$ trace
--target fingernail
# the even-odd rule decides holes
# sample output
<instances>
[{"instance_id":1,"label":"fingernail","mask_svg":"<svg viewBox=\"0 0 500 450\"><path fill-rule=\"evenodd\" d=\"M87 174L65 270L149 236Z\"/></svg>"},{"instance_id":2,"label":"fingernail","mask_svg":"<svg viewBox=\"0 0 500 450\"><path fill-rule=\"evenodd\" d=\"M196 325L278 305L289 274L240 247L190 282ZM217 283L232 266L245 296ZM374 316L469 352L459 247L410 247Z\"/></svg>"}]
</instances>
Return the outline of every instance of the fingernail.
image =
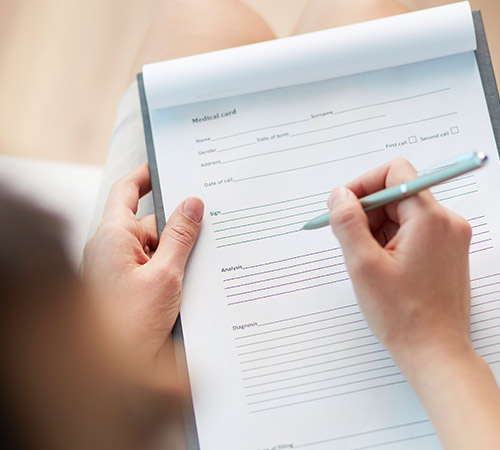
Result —
<instances>
[{"instance_id":1,"label":"fingernail","mask_svg":"<svg viewBox=\"0 0 500 450\"><path fill-rule=\"evenodd\" d=\"M197 223L199 223L203 217L204 207L203 202L199 199L195 197L190 197L185 200L183 207L183 213L192 220Z\"/></svg>"},{"instance_id":2,"label":"fingernail","mask_svg":"<svg viewBox=\"0 0 500 450\"><path fill-rule=\"evenodd\" d=\"M339 186L332 191L328 199L327 203L329 208L332 209L336 203L337 203L346 199L347 198L349 193L347 188L344 186Z\"/></svg>"}]
</instances>

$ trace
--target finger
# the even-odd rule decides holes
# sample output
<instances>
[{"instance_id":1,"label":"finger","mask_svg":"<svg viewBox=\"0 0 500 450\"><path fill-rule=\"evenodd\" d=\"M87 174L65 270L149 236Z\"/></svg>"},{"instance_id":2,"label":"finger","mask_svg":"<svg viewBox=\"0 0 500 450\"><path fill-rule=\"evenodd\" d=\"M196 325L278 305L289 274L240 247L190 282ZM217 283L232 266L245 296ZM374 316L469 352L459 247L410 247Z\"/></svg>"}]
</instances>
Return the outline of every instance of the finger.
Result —
<instances>
[{"instance_id":1,"label":"finger","mask_svg":"<svg viewBox=\"0 0 500 450\"><path fill-rule=\"evenodd\" d=\"M360 177L346 184L347 188L353 191L358 198L361 198L389 187L387 178L391 170L397 172L398 159L384 164L366 173ZM387 208L377 208L371 211L367 212L370 228L376 233L388 220L397 222L397 217L395 217L395 210L391 207ZM389 180L394 183L396 180Z\"/></svg>"},{"instance_id":2,"label":"finger","mask_svg":"<svg viewBox=\"0 0 500 450\"><path fill-rule=\"evenodd\" d=\"M154 250L157 248L159 240L156 218L155 213L141 218L138 220L142 236L143 241L143 245L148 245L150 249Z\"/></svg>"},{"instance_id":3,"label":"finger","mask_svg":"<svg viewBox=\"0 0 500 450\"><path fill-rule=\"evenodd\" d=\"M416 172L411 170L411 164L407 161L403 159L395 159L373 169L356 179L348 183L346 187L351 190L360 198L381 190L392 185L388 183L396 184L398 179L402 181L408 181L401 179L405 176L415 177ZM401 175L397 179L397 174Z\"/></svg>"},{"instance_id":4,"label":"finger","mask_svg":"<svg viewBox=\"0 0 500 450\"><path fill-rule=\"evenodd\" d=\"M360 203L354 193L350 190L344 187L340 187L331 192L328 202L330 210L330 223L333 231L341 246L347 266L350 272L358 267L364 267L367 260L375 260L383 257L383 250L373 236L369 227L368 219Z\"/></svg>"},{"instance_id":5,"label":"finger","mask_svg":"<svg viewBox=\"0 0 500 450\"><path fill-rule=\"evenodd\" d=\"M379 228L375 229L372 228L372 234L382 247L386 247L386 246L395 236L400 228L398 224L388 219L383 223L381 224Z\"/></svg>"},{"instance_id":6,"label":"finger","mask_svg":"<svg viewBox=\"0 0 500 450\"><path fill-rule=\"evenodd\" d=\"M411 219L424 213L428 209L436 205L436 201L429 190L426 189L401 201L392 203L386 206L385 209L391 220L395 221L402 225ZM392 186L400 184L415 178L419 175L414 167L406 160L402 159L394 160L387 173L386 182L388 186Z\"/></svg>"},{"instance_id":7,"label":"finger","mask_svg":"<svg viewBox=\"0 0 500 450\"><path fill-rule=\"evenodd\" d=\"M131 212L135 215L137 211L139 199L151 190L149 167L146 162L123 177L114 184L111 190L107 200L104 212L104 218L129 216Z\"/></svg>"},{"instance_id":8,"label":"finger","mask_svg":"<svg viewBox=\"0 0 500 450\"><path fill-rule=\"evenodd\" d=\"M391 161L372 170L355 180L347 184L346 187L354 192L358 199L391 186L397 185L415 178L417 173L413 166L406 160L400 158ZM392 221L398 223L403 223L415 212L415 208L427 207L425 205L436 202L431 194L427 189L414 196L399 202L392 203L383 208L379 208L369 212L370 224L376 227L380 226L388 218Z\"/></svg>"},{"instance_id":9,"label":"finger","mask_svg":"<svg viewBox=\"0 0 500 450\"><path fill-rule=\"evenodd\" d=\"M165 228L162 233L158 247L152 259L155 265L161 269L177 274L182 277L185 265L198 236L204 211L204 206L202 201L198 198L194 197L190 197L180 204L172 214L168 220Z\"/></svg>"}]
</instances>

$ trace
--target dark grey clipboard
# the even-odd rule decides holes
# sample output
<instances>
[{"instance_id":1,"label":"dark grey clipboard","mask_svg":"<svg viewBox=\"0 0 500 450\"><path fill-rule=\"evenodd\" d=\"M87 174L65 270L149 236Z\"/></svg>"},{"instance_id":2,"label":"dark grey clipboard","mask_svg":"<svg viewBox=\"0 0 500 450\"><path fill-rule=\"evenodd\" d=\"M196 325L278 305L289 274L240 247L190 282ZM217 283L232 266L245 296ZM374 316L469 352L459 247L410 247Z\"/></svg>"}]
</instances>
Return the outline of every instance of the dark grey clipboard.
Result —
<instances>
[{"instance_id":1,"label":"dark grey clipboard","mask_svg":"<svg viewBox=\"0 0 500 450\"><path fill-rule=\"evenodd\" d=\"M480 11L473 11L473 17L476 34L477 44L476 57L478 65L489 112L496 143L497 147L497 151L500 151L500 105L498 89L487 42L482 16Z\"/></svg>"},{"instance_id":2,"label":"dark grey clipboard","mask_svg":"<svg viewBox=\"0 0 500 450\"><path fill-rule=\"evenodd\" d=\"M500 154L500 103L498 91L482 19L481 11L473 11L473 18L476 34L477 44L476 57L479 69L497 147ZM154 204L158 229L160 234L165 226L166 220L163 205L151 126L142 73L139 73L137 77L145 135L146 146L150 169ZM184 425L186 445L187 450L200 450L193 407L190 401L190 406L184 413ZM176 342L183 345L175 345L178 350L177 359L178 364L185 364L185 352L181 321L179 316L173 330L173 337Z\"/></svg>"},{"instance_id":3,"label":"dark grey clipboard","mask_svg":"<svg viewBox=\"0 0 500 450\"><path fill-rule=\"evenodd\" d=\"M163 204L157 164L156 159L150 119L142 73L138 73L137 77L143 122L147 155L149 163L152 190L158 233L160 236L166 224L166 219ZM200 450L192 400L188 405L183 412L185 442L187 450ZM185 366L186 360L181 320L179 315L174 326L172 333L175 344L176 362L178 366Z\"/></svg>"}]
</instances>

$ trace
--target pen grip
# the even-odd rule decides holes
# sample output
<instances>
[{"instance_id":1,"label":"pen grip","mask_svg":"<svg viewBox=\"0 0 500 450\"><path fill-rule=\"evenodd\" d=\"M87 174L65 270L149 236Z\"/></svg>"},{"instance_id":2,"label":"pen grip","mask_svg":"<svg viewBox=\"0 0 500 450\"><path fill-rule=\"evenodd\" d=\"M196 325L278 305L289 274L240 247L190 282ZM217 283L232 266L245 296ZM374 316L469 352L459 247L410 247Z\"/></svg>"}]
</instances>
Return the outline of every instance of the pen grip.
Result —
<instances>
[{"instance_id":1,"label":"pen grip","mask_svg":"<svg viewBox=\"0 0 500 450\"><path fill-rule=\"evenodd\" d=\"M362 206L365 211L369 211L388 204L395 201L401 200L407 197L409 195L404 193L405 191L401 189L401 186L405 184L404 182L402 185L397 185L372 194L362 198L359 200Z\"/></svg>"}]
</instances>

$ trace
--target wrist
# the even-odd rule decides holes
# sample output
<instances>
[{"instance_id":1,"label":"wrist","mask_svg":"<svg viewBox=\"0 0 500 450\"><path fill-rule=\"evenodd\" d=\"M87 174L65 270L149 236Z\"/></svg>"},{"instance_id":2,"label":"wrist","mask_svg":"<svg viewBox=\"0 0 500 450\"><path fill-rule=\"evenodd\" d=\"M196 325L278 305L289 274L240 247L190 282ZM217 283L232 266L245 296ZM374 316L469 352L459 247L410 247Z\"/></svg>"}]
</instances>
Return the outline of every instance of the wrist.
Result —
<instances>
[{"instance_id":1,"label":"wrist","mask_svg":"<svg viewBox=\"0 0 500 450\"><path fill-rule=\"evenodd\" d=\"M461 396L471 383L475 383L480 380L484 380L492 376L489 366L475 351L469 339L462 342L456 341L420 348L414 352L414 357L400 366L403 373L408 380L413 389L424 405L435 402L438 397L443 401L451 403L454 395ZM451 397L446 401L444 400L449 396Z\"/></svg>"},{"instance_id":2,"label":"wrist","mask_svg":"<svg viewBox=\"0 0 500 450\"><path fill-rule=\"evenodd\" d=\"M445 383L451 377L463 368L469 368L484 364L486 364L475 351L470 340L467 336L455 336L452 340L448 335L446 340L434 338L431 342L413 347L411 351L406 351L399 356L395 354L393 357L403 373L415 390L418 391L420 386L425 386L429 384L431 379L436 384Z\"/></svg>"},{"instance_id":3,"label":"wrist","mask_svg":"<svg viewBox=\"0 0 500 450\"><path fill-rule=\"evenodd\" d=\"M418 350L413 361L400 366L427 413L440 438L444 448L451 449L490 448L500 448L500 432L497 431L500 418L500 392L490 367L474 350L470 342L461 345L456 344L437 345L433 348L426 347Z\"/></svg>"}]
</instances>

